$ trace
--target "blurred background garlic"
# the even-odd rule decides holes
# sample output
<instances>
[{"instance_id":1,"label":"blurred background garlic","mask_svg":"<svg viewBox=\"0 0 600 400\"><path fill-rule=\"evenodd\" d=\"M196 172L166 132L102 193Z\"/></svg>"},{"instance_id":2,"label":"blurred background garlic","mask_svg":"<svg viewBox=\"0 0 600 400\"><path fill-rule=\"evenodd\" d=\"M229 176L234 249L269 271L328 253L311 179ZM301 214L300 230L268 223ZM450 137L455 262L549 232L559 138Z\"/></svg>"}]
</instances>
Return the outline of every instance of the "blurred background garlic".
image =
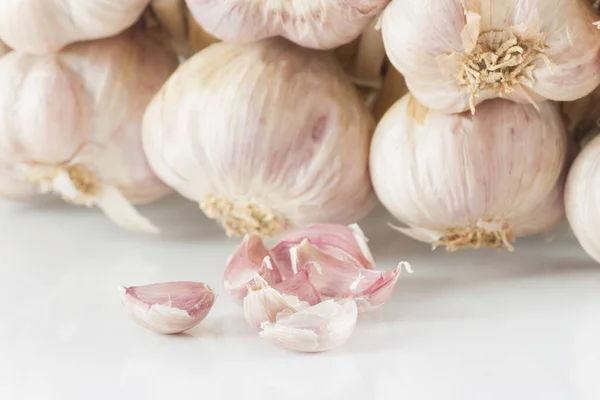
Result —
<instances>
[{"instance_id":1,"label":"blurred background garlic","mask_svg":"<svg viewBox=\"0 0 600 400\"><path fill-rule=\"evenodd\" d=\"M507 0L501 1L479 0L439 0L434 8L428 1L416 0L392 1L382 15L382 30L387 53L394 66L404 75L409 89L420 102L430 108L449 113L461 112L470 109L474 112L475 106L486 99L501 97L523 103L546 100L571 101L586 95L600 84L600 33L592 23L598 18L585 0Z\"/></svg>"},{"instance_id":2,"label":"blurred background garlic","mask_svg":"<svg viewBox=\"0 0 600 400\"><path fill-rule=\"evenodd\" d=\"M18 51L32 53L55 52L67 45L76 42L109 37L120 33L135 23L140 16L150 0L1 0L0 5L0 38L11 47Z\"/></svg>"},{"instance_id":3,"label":"blurred background garlic","mask_svg":"<svg viewBox=\"0 0 600 400\"><path fill-rule=\"evenodd\" d=\"M330 49L351 41L360 35L389 2L390 0L290 0L274 1L252 0L185 0L194 17L206 31L222 40L234 42L250 42L274 36L282 36L302 46L317 49Z\"/></svg>"},{"instance_id":4,"label":"blurred background garlic","mask_svg":"<svg viewBox=\"0 0 600 400\"><path fill-rule=\"evenodd\" d=\"M445 246L450 250L466 247L511 248L516 237L543 232L555 226L564 216L563 199L564 172L569 152L568 142L561 118L555 105L550 102L540 103L538 112L533 106L497 99L482 103L474 116L468 113L449 115L427 109L410 95L406 95L387 112L378 126L372 143L370 165L373 184L380 199L387 208L405 227L398 230L418 240Z\"/></svg>"},{"instance_id":5,"label":"blurred background garlic","mask_svg":"<svg viewBox=\"0 0 600 400\"><path fill-rule=\"evenodd\" d=\"M0 162L6 172L0 185L0 192L10 197L23 197L35 193L26 187L26 182L39 191L56 193L71 203L100 207L114 222L125 228L144 231L156 231L155 227L137 213L131 205L152 202L170 191L153 173L143 153L141 134L142 117L147 104L177 65L176 57L155 37L141 29L135 28L115 37L72 45L55 54L35 55L12 52L0 59Z\"/></svg>"},{"instance_id":6,"label":"blurred background garlic","mask_svg":"<svg viewBox=\"0 0 600 400\"><path fill-rule=\"evenodd\" d=\"M332 55L300 47L281 38L272 38L250 44L215 43L186 61L171 77L149 105L144 118L144 147L150 164L161 179L184 196L198 203L207 216L220 222L229 236L239 236L248 233L264 236L273 236L293 227L319 222L353 222L370 212L374 199L368 171L368 150L373 128L372 118L353 87Z\"/></svg>"}]
</instances>

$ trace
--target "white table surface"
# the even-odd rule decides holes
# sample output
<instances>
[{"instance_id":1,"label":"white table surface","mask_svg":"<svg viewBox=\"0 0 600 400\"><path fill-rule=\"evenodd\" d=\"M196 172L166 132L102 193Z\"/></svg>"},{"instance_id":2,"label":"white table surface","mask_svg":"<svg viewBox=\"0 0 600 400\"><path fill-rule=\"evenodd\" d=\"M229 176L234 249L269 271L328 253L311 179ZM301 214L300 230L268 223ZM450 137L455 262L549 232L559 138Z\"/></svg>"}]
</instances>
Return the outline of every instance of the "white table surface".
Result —
<instances>
[{"instance_id":1,"label":"white table surface","mask_svg":"<svg viewBox=\"0 0 600 400\"><path fill-rule=\"evenodd\" d=\"M393 268L400 259L412 263L414 274L403 274L389 303L376 315L360 319L353 337L341 348L321 354L300 354L286 351L261 340L246 324L240 310L223 294L205 321L185 335L163 336L144 330L129 320L121 309L117 286L180 280L201 280L220 290L220 281L226 258L238 242L225 239L217 226L204 218L194 204L173 196L157 204L140 208L164 230L159 237L120 231L98 212L50 201L28 204L0 203L0 400L240 399L417 400L600 400L600 265L596 265L563 230L555 232L552 242L543 237L519 240L514 254L491 251L465 251L449 254L409 240L385 226L391 218L379 208L361 225L368 236L379 268Z\"/></svg>"}]
</instances>

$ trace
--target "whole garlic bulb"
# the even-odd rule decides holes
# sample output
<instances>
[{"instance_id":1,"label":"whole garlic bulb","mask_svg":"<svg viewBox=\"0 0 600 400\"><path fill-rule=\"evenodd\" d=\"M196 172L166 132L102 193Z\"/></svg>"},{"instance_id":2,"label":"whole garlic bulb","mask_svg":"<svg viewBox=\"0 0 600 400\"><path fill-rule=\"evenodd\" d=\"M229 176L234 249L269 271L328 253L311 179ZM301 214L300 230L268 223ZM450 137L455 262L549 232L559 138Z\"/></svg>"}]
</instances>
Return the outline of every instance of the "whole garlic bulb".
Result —
<instances>
[{"instance_id":1,"label":"whole garlic bulb","mask_svg":"<svg viewBox=\"0 0 600 400\"><path fill-rule=\"evenodd\" d=\"M391 0L283 0L275 1L253 0L234 0L230 1L214 0L185 0L194 17L206 31L224 41L241 42L250 42L274 36L281 36L304 47L319 49L330 49L348 43L360 35L389 2Z\"/></svg>"},{"instance_id":2,"label":"whole garlic bulb","mask_svg":"<svg viewBox=\"0 0 600 400\"><path fill-rule=\"evenodd\" d=\"M543 100L570 101L583 97L600 84L600 33L592 24L597 18L591 8L581 0L439 0L434 8L428 1L416 0L392 1L382 14L382 30L386 49L392 63L404 76L410 90L420 102L430 108L449 113L461 112L470 109L473 113L476 105L487 99L501 97L523 103L532 103Z\"/></svg>"},{"instance_id":3,"label":"whole garlic bulb","mask_svg":"<svg viewBox=\"0 0 600 400\"><path fill-rule=\"evenodd\" d=\"M136 213L130 203L140 204L154 201L170 191L154 174L147 162L142 148L141 129L142 117L148 102L177 66L176 58L158 39L141 30L134 29L112 38L72 45L55 54L35 55L12 52L0 59L0 163L10 175L4 175L0 191L11 197L22 197L34 194L33 190L27 190L26 182L30 182L30 188L45 192L55 192L71 203L98 206L119 225L130 229L154 231L155 227Z\"/></svg>"},{"instance_id":4,"label":"whole garlic bulb","mask_svg":"<svg viewBox=\"0 0 600 400\"><path fill-rule=\"evenodd\" d=\"M368 149L373 127L372 118L332 55L302 48L281 38L272 38L245 45L222 42L214 44L190 58L174 73L148 107L143 124L144 145L150 164L161 179L184 196L199 203L205 213L222 224L229 236L239 236L248 233L264 236L273 236L290 228L316 222L354 222L370 211L375 202L368 171Z\"/></svg>"},{"instance_id":5,"label":"whole garlic bulb","mask_svg":"<svg viewBox=\"0 0 600 400\"><path fill-rule=\"evenodd\" d=\"M600 263L600 240L597 227L600 220L599 196L600 170L598 162L600 158L600 135L596 137L588 143L576 158L568 174L565 192L565 205L567 218L573 232L581 245L591 257Z\"/></svg>"},{"instance_id":6,"label":"whole garlic bulb","mask_svg":"<svg viewBox=\"0 0 600 400\"><path fill-rule=\"evenodd\" d=\"M370 164L373 184L380 199L389 211L408 228L396 229L418 240L446 246L448 250L469 247L511 248L516 237L547 231L564 217L563 201L564 171L569 149L564 127L556 107L551 101L540 104L539 111L530 105L523 105L500 99L490 100L480 105L476 114L465 113L449 115L427 109L419 103L409 94L397 102L386 114L378 126L372 142Z\"/></svg>"},{"instance_id":7,"label":"whole garlic bulb","mask_svg":"<svg viewBox=\"0 0 600 400\"><path fill-rule=\"evenodd\" d=\"M115 35L134 24L148 4L150 0L1 0L0 5L0 38L17 51L32 53L44 53L57 51L69 44L80 41L103 38Z\"/></svg>"}]
</instances>

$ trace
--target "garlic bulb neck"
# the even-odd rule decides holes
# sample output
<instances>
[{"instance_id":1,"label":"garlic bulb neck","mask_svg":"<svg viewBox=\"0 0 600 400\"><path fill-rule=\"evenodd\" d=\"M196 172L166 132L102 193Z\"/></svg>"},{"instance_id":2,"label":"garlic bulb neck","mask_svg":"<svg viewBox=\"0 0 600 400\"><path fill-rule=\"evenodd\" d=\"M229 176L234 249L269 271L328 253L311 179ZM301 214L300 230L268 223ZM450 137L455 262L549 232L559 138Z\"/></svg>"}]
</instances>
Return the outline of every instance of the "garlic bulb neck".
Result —
<instances>
[{"instance_id":1,"label":"garlic bulb neck","mask_svg":"<svg viewBox=\"0 0 600 400\"><path fill-rule=\"evenodd\" d=\"M501 250L506 248L510 251L514 250L512 244L516 239L511 226L508 222L488 221L481 221L473 226L459 227L445 230L444 235L438 242L434 243L434 246L445 246L448 251L454 251L465 248L491 248Z\"/></svg>"},{"instance_id":2,"label":"garlic bulb neck","mask_svg":"<svg viewBox=\"0 0 600 400\"><path fill-rule=\"evenodd\" d=\"M543 59L549 66L549 61L544 53L548 48L545 44L545 35L541 35L533 39L528 40L520 38L511 30L494 30L482 33L478 38L476 45L473 50L465 55L459 63L458 85L470 89L470 99L469 104L471 111L475 113L475 99L479 92L491 90L501 94L511 93L525 81L532 82L531 73L535 67L534 63L539 59Z\"/></svg>"},{"instance_id":3,"label":"garlic bulb neck","mask_svg":"<svg viewBox=\"0 0 600 400\"><path fill-rule=\"evenodd\" d=\"M285 231L288 227L288 222L282 215L266 207L253 202L241 201L234 201L209 194L200 203L200 207L207 216L218 221L226 231L227 236L232 237L238 237L247 234L252 234L264 237L274 236Z\"/></svg>"}]
</instances>

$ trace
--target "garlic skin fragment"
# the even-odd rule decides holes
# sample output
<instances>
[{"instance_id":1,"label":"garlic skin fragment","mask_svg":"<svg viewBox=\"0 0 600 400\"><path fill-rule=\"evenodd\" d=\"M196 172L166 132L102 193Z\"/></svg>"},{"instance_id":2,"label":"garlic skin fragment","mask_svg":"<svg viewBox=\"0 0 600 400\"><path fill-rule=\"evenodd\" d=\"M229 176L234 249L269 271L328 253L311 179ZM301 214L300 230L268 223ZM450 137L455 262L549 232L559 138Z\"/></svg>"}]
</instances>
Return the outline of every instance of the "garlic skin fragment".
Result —
<instances>
[{"instance_id":1,"label":"garlic skin fragment","mask_svg":"<svg viewBox=\"0 0 600 400\"><path fill-rule=\"evenodd\" d=\"M234 0L230 1L214 0L185 0L193 16L206 31L222 40L230 42L251 42L274 36L281 36L304 47L319 49L330 49L350 42L361 34L391 0L305 0L299 1L289 0L275 1L253 0Z\"/></svg>"},{"instance_id":2,"label":"garlic skin fragment","mask_svg":"<svg viewBox=\"0 0 600 400\"><path fill-rule=\"evenodd\" d=\"M261 337L286 349L302 352L322 352L336 348L347 342L355 328L358 310L355 302L347 299L327 300L311 307L305 308L295 313L283 311L278 314L274 322L266 322L262 324Z\"/></svg>"},{"instance_id":3,"label":"garlic skin fragment","mask_svg":"<svg viewBox=\"0 0 600 400\"><path fill-rule=\"evenodd\" d=\"M215 302L216 294L209 286L203 283L191 282L168 282L135 287L120 287L121 299L124 308L130 317L141 326L161 334L174 334L183 332L194 327L204 320Z\"/></svg>"},{"instance_id":4,"label":"garlic skin fragment","mask_svg":"<svg viewBox=\"0 0 600 400\"><path fill-rule=\"evenodd\" d=\"M150 0L1 0L0 5L0 38L11 47L20 52L38 54L56 52L68 45L77 42L109 37L118 34L133 25L138 19Z\"/></svg>"},{"instance_id":5,"label":"garlic skin fragment","mask_svg":"<svg viewBox=\"0 0 600 400\"><path fill-rule=\"evenodd\" d=\"M600 238L597 227L600 220L600 209L598 205L600 197L599 187L600 175L600 136L595 136L578 155L569 171L565 191L565 207L568 221L574 234L585 251L596 261L600 263Z\"/></svg>"},{"instance_id":6,"label":"garlic skin fragment","mask_svg":"<svg viewBox=\"0 0 600 400\"><path fill-rule=\"evenodd\" d=\"M3 194L25 193L26 183L39 192L57 194L70 203L101 208L116 224L128 229L154 233L158 229L135 210L132 205L150 203L169 193L170 189L155 176L146 159L141 142L141 124L144 111L151 98L177 66L176 56L149 32L139 29L132 29L116 37L71 45L56 54L38 55L11 52L0 59L0 149L0 161L9 174L7 186L14 182L15 190L8 187L0 188Z\"/></svg>"},{"instance_id":7,"label":"garlic skin fragment","mask_svg":"<svg viewBox=\"0 0 600 400\"><path fill-rule=\"evenodd\" d=\"M248 292L248 287L253 284L256 275L271 285L281 282L281 276L279 270L274 267L271 254L262 241L258 236L250 235L246 235L231 257L226 268L223 279L223 289L237 304L241 306Z\"/></svg>"},{"instance_id":8,"label":"garlic skin fragment","mask_svg":"<svg viewBox=\"0 0 600 400\"><path fill-rule=\"evenodd\" d=\"M565 129L555 105L549 102L539 104L539 111L532 106L496 99L481 104L474 116L469 113L450 115L430 110L418 103L410 94L396 103L386 114L378 126L372 142L370 167L374 186L381 202L406 227L397 229L417 240L443 246L450 250L468 247L512 248L512 242L518 237L548 231L564 217L563 193L565 169L569 150Z\"/></svg>"},{"instance_id":9,"label":"garlic skin fragment","mask_svg":"<svg viewBox=\"0 0 600 400\"><path fill-rule=\"evenodd\" d=\"M583 97L600 84L600 34L592 23L597 19L592 9L580 0L439 0L433 9L430 2L419 0L392 1L382 14L382 30L387 53L392 63L404 76L411 92L425 106L447 113L456 113L468 110L475 112L475 106L487 99L499 97L522 103L532 103L544 100L571 101Z\"/></svg>"},{"instance_id":10,"label":"garlic skin fragment","mask_svg":"<svg viewBox=\"0 0 600 400\"><path fill-rule=\"evenodd\" d=\"M360 219L373 208L374 198L368 172L368 149L374 123L371 116L337 62L332 55L302 48L281 38L272 38L245 45L222 42L211 45L188 60L172 75L147 108L143 128L144 147L150 163L159 177L182 195L198 203L206 215L218 221L224 228L228 236L241 236L247 233L265 237L275 236L296 227L319 222L346 223Z\"/></svg>"}]
</instances>

